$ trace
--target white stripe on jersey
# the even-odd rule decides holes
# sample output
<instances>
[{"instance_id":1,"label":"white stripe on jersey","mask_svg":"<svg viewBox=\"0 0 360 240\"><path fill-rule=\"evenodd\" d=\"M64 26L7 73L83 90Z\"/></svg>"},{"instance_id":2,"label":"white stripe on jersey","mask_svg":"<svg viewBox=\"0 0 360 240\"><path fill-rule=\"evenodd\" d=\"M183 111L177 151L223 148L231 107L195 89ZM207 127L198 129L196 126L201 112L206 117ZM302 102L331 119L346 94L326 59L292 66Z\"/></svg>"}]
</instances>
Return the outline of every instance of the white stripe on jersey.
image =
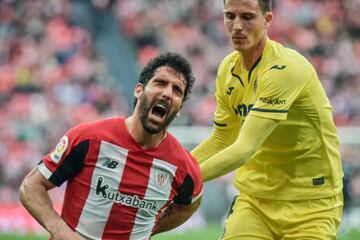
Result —
<instances>
[{"instance_id":1,"label":"white stripe on jersey","mask_svg":"<svg viewBox=\"0 0 360 240\"><path fill-rule=\"evenodd\" d=\"M82 235L90 239L101 239L105 227L114 202L102 197L98 197L99 193L96 193L99 178L103 179L104 184L110 185L108 191L117 192L123 172L127 157L128 150L102 140L97 162L92 176L90 192L82 211L76 230L78 232ZM114 162L116 167L111 167Z\"/></svg>"},{"instance_id":2,"label":"white stripe on jersey","mask_svg":"<svg viewBox=\"0 0 360 240\"><path fill-rule=\"evenodd\" d=\"M45 165L44 162L41 162L38 166L38 168L42 175L47 179L49 179L51 177L52 173Z\"/></svg>"},{"instance_id":3,"label":"white stripe on jersey","mask_svg":"<svg viewBox=\"0 0 360 240\"><path fill-rule=\"evenodd\" d=\"M158 205L158 209L160 209L168 202L170 194L172 189L172 185L175 175L177 168L176 166L162 160L154 159L153 162L150 173L150 177L144 199L148 200L157 201ZM155 223L156 213L151 215L143 209L139 209L137 213L131 235L129 240L147 240Z\"/></svg>"},{"instance_id":4,"label":"white stripe on jersey","mask_svg":"<svg viewBox=\"0 0 360 240\"><path fill-rule=\"evenodd\" d=\"M195 202L202 196L203 190L199 193L199 194L192 199L191 203L194 203Z\"/></svg>"}]
</instances>

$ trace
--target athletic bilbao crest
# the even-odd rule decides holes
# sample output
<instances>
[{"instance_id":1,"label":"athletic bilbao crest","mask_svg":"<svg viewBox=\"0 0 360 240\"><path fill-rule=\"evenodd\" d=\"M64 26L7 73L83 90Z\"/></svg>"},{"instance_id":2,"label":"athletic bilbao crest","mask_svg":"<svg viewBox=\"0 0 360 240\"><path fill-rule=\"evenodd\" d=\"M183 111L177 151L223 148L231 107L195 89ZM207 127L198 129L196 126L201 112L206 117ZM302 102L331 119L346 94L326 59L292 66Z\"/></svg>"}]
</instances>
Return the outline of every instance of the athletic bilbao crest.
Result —
<instances>
[{"instance_id":1,"label":"athletic bilbao crest","mask_svg":"<svg viewBox=\"0 0 360 240\"><path fill-rule=\"evenodd\" d=\"M170 177L169 173L166 172L162 170L155 170L155 181L156 185L158 188L158 189L162 190L167 184L170 178Z\"/></svg>"}]
</instances>

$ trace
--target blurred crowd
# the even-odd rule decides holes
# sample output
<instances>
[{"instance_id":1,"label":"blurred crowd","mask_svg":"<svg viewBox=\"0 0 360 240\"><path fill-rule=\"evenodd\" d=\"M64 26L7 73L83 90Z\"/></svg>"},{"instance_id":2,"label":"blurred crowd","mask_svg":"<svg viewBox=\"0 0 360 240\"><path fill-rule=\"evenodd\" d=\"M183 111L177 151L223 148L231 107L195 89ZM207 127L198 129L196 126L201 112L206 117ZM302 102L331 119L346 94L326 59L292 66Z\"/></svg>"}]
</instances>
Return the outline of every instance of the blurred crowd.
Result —
<instances>
[{"instance_id":1,"label":"blurred crowd","mask_svg":"<svg viewBox=\"0 0 360 240\"><path fill-rule=\"evenodd\" d=\"M20 183L25 174L39 162L44 153L48 152L68 129L78 123L96 120L108 116L123 115L128 112L127 102L108 84L108 71L105 64L96 54L90 34L84 29L73 23L71 14L72 8L71 1L55 0L32 0L30 1L0 1L0 201L14 201L18 200L17 191Z\"/></svg>"},{"instance_id":2,"label":"blurred crowd","mask_svg":"<svg viewBox=\"0 0 360 240\"><path fill-rule=\"evenodd\" d=\"M67 129L78 123L95 120L105 117L129 114L129 99L125 99L111 84L108 67L94 49L94 40L89 32L73 21L71 0L31 0L27 1L5 0L0 2L0 201L17 201L17 189L22 178L58 140ZM213 97L214 81L218 65L222 58L232 51L222 23L223 0L184 0L180 1L158 0L92 0L93 7L101 9L115 15L119 26L119 31L123 32L134 49L140 67L145 65L149 59L164 51L172 51L182 53L191 61L196 78L192 96L184 106L182 113L175 123L183 125L211 125L215 105ZM337 126L360 126L360 14L360 0L275 0L273 10L275 17L269 32L271 38L297 50L306 56L316 68L334 108L334 118ZM351 172L360 175L352 166L360 163L359 153L354 154L353 150L346 150L347 156L355 157L358 161L351 162Z\"/></svg>"},{"instance_id":3,"label":"blurred crowd","mask_svg":"<svg viewBox=\"0 0 360 240\"><path fill-rule=\"evenodd\" d=\"M223 27L223 0L188 0L178 1L156 0L123 0L118 2L116 12L121 28L136 47L139 63L143 64L159 52L169 50L181 52L187 56L193 64L197 80L193 96L187 107L184 122L188 124L211 124L214 109L213 94L213 84L218 65L221 59L231 51L226 34ZM297 50L306 56L316 68L334 107L335 121L339 125L359 125L360 119L360 47L360 0L296 0L278 1L274 0L273 12L275 17L268 33L271 38Z\"/></svg>"}]
</instances>

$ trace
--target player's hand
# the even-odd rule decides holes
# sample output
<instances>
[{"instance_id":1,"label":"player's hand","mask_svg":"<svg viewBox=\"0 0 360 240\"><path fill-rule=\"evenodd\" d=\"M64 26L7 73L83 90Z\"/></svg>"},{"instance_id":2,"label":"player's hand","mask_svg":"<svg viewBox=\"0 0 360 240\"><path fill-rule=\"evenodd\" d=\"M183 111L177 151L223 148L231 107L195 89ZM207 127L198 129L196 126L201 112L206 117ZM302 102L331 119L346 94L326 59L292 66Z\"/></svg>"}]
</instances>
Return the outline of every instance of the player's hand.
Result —
<instances>
[{"instance_id":1,"label":"player's hand","mask_svg":"<svg viewBox=\"0 0 360 240\"><path fill-rule=\"evenodd\" d=\"M75 232L71 231L67 231L69 232L64 232L52 234L51 238L49 239L54 240L86 240L80 236L80 235Z\"/></svg>"},{"instance_id":2,"label":"player's hand","mask_svg":"<svg viewBox=\"0 0 360 240\"><path fill-rule=\"evenodd\" d=\"M50 240L85 240L85 239L75 232L68 226L63 222L61 222L61 223L57 225L55 229L52 231Z\"/></svg>"}]
</instances>

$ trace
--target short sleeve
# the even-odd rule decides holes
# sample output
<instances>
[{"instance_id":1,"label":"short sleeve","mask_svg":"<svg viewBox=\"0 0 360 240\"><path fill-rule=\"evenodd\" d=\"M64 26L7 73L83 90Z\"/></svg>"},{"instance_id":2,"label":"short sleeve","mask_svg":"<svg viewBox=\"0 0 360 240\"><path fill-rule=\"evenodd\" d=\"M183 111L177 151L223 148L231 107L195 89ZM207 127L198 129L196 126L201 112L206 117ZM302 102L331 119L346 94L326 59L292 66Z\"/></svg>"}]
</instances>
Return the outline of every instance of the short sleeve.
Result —
<instances>
[{"instance_id":1,"label":"short sleeve","mask_svg":"<svg viewBox=\"0 0 360 240\"><path fill-rule=\"evenodd\" d=\"M254 105L251 110L250 114L256 116L280 120L286 120L288 112L291 106L298 97L306 85L307 77L303 76L294 70L294 66L290 66L273 64L264 74L259 81L258 94Z\"/></svg>"},{"instance_id":2,"label":"short sleeve","mask_svg":"<svg viewBox=\"0 0 360 240\"><path fill-rule=\"evenodd\" d=\"M224 64L221 64L219 68L218 73L216 78L215 91L216 109L214 115L214 126L221 129L225 128L229 128L233 127L234 123L236 123L236 116L230 106L225 97L225 89L223 85L225 81L227 72L224 66Z\"/></svg>"},{"instance_id":3,"label":"short sleeve","mask_svg":"<svg viewBox=\"0 0 360 240\"><path fill-rule=\"evenodd\" d=\"M215 96L216 102L216 109L214 115L214 122L215 126L220 127L228 127L232 120L234 114L230 112L227 105L224 102L221 96L221 93L218 92L218 88L216 88Z\"/></svg>"},{"instance_id":4,"label":"short sleeve","mask_svg":"<svg viewBox=\"0 0 360 240\"><path fill-rule=\"evenodd\" d=\"M193 157L188 153L189 159L192 161L187 161L187 163L185 167L185 174L181 184L180 185L178 189L178 194L173 198L174 203L183 205L187 205L191 204L195 202L202 196L203 186L202 176L201 174L199 165L195 158Z\"/></svg>"},{"instance_id":5,"label":"short sleeve","mask_svg":"<svg viewBox=\"0 0 360 240\"><path fill-rule=\"evenodd\" d=\"M81 136L81 132L79 126L70 130L62 137L54 148L45 156L43 158L38 165L38 168L44 177L54 184L54 185L59 186L64 182L69 179L74 177L80 172L83 167L83 163L86 157L89 147L89 140L85 139Z\"/></svg>"}]
</instances>

